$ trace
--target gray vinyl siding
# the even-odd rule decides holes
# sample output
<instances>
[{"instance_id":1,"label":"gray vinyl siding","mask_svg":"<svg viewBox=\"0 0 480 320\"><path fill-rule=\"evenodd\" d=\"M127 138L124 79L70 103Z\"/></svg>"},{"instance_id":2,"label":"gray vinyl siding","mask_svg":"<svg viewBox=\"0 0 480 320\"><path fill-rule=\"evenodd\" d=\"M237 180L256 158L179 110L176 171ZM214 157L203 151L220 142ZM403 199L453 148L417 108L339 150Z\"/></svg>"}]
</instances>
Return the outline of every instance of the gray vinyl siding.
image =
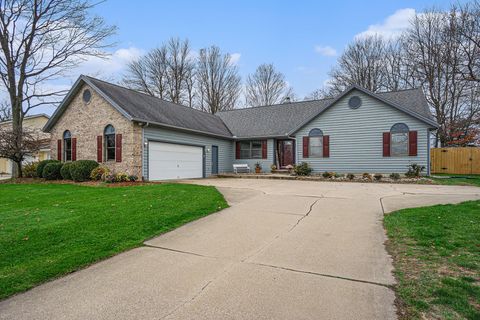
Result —
<instances>
[{"instance_id":1,"label":"gray vinyl siding","mask_svg":"<svg viewBox=\"0 0 480 320\"><path fill-rule=\"evenodd\" d=\"M262 172L271 172L271 166L274 162L274 139L268 139L267 142L267 159L235 159L235 152L236 152L235 148L236 148L234 143L232 147L233 161L234 164L248 164L253 173L255 166L255 165L258 161L261 164L262 168ZM251 139L254 140L259 140L257 139Z\"/></svg>"},{"instance_id":2,"label":"gray vinyl siding","mask_svg":"<svg viewBox=\"0 0 480 320\"><path fill-rule=\"evenodd\" d=\"M204 169L206 178L211 175L212 144L218 146L218 167L219 173L232 172L233 151L233 141L221 139L202 135L154 127L147 127L143 129L144 141L154 141L174 143L204 147L205 157L205 165ZM148 179L148 145L144 144L143 151L143 174L146 179Z\"/></svg>"},{"instance_id":3,"label":"gray vinyl siding","mask_svg":"<svg viewBox=\"0 0 480 320\"><path fill-rule=\"evenodd\" d=\"M358 91L353 91L341 99L334 105L304 126L295 133L297 141L296 147L297 163L304 161L309 163L315 172L331 171L343 173L361 173L365 172L374 173L405 173L409 164L416 163L423 165L427 168L429 160L428 139L428 125L419 120L372 97ZM410 130L418 132L417 142L418 146L417 156L393 157L383 157L383 132L389 132L392 125L399 122L407 124ZM303 158L302 143L303 136L308 136L309 131L314 128L322 129L324 135L330 135L330 158ZM362 103L360 108L353 110L348 107L348 99L355 94L361 97Z\"/></svg>"}]
</instances>

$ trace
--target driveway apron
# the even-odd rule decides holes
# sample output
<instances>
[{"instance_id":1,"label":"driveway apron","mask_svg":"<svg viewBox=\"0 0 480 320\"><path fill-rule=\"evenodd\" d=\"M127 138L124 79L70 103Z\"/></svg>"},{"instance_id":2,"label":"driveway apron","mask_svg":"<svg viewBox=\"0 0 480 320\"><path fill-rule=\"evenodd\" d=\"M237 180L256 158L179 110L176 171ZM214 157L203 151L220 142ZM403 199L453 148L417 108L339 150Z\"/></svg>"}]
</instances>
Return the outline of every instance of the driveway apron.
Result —
<instances>
[{"instance_id":1,"label":"driveway apron","mask_svg":"<svg viewBox=\"0 0 480 320\"><path fill-rule=\"evenodd\" d=\"M266 180L254 179L207 179L189 182L216 186L225 196L231 207L181 227L173 231L145 242L145 246L119 255L72 274L37 287L25 293L17 295L0 303L0 319L396 319L393 267L384 245L386 238L382 222L384 214L400 208L444 203L453 203L480 198L480 188L471 187L431 186Z\"/></svg>"}]
</instances>

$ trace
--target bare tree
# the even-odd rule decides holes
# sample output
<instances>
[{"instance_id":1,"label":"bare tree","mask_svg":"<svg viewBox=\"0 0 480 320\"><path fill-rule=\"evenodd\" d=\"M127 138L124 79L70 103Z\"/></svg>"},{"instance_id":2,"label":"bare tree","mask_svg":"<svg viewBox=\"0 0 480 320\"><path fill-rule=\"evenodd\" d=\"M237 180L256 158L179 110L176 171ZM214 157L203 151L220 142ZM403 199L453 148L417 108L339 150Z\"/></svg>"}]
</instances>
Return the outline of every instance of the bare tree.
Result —
<instances>
[{"instance_id":1,"label":"bare tree","mask_svg":"<svg viewBox=\"0 0 480 320\"><path fill-rule=\"evenodd\" d=\"M89 12L95 5L86 0L2 0L0 4L0 78L8 93L12 112L12 119L13 133L23 133L22 126L24 116L32 109L40 105L56 103L65 91L48 90L46 84L50 81L54 80L61 76L90 56L105 57L103 50L108 46L104 41L115 32L115 27L107 26L102 18L89 16ZM22 146L22 136L20 135L15 145Z\"/></svg>"},{"instance_id":2,"label":"bare tree","mask_svg":"<svg viewBox=\"0 0 480 320\"><path fill-rule=\"evenodd\" d=\"M146 55L135 61L129 63L126 73L123 78L123 82L126 86L153 96L176 103L193 106L194 94L193 88L194 84L195 62L192 56L189 41L176 38L171 38L168 42L152 50Z\"/></svg>"},{"instance_id":3,"label":"bare tree","mask_svg":"<svg viewBox=\"0 0 480 320\"><path fill-rule=\"evenodd\" d=\"M410 67L415 70L414 76L421 81L425 92L427 100L432 107L437 121L440 125L437 135L438 143L443 146L453 139L452 134L452 128L456 127L456 123L464 122L459 119L472 119L480 110L468 107L468 100L474 89L468 81L464 81L457 76L464 62L461 37L458 31L459 23L457 11L445 12L431 10L416 16L412 22L412 26L407 30L404 40L406 60Z\"/></svg>"},{"instance_id":4,"label":"bare tree","mask_svg":"<svg viewBox=\"0 0 480 320\"><path fill-rule=\"evenodd\" d=\"M9 126L2 126L0 129L0 158L6 158L12 160L16 165L16 171L18 178L23 176L21 163L24 161L27 156L35 154L44 145L49 143L48 139L42 139L38 132L24 127L21 132L17 132ZM20 140L16 139L19 135L23 138Z\"/></svg>"},{"instance_id":5,"label":"bare tree","mask_svg":"<svg viewBox=\"0 0 480 320\"><path fill-rule=\"evenodd\" d=\"M356 84L373 92L381 91L383 87L384 78L386 43L380 36L375 35L356 39L352 44L350 44L339 58L337 64L330 73L331 80L330 82L331 94L339 93L345 90L348 86Z\"/></svg>"},{"instance_id":6,"label":"bare tree","mask_svg":"<svg viewBox=\"0 0 480 320\"><path fill-rule=\"evenodd\" d=\"M459 23L457 29L460 35L460 44L461 44L464 56L464 63L460 73L464 79L471 81L480 82L480 3L478 0L462 5L453 5L452 11L456 13Z\"/></svg>"},{"instance_id":7,"label":"bare tree","mask_svg":"<svg viewBox=\"0 0 480 320\"><path fill-rule=\"evenodd\" d=\"M228 54L222 54L219 48L215 46L200 50L197 66L196 75L197 84L196 89L198 93L199 107L202 110L214 114L219 111L233 109L240 95L241 89L241 78L238 72L238 68L231 62L231 56Z\"/></svg>"},{"instance_id":8,"label":"bare tree","mask_svg":"<svg viewBox=\"0 0 480 320\"><path fill-rule=\"evenodd\" d=\"M318 89L317 89L313 91L307 96L306 96L304 100L320 100L330 98L334 97L333 96L330 92L330 90L326 87Z\"/></svg>"},{"instance_id":9,"label":"bare tree","mask_svg":"<svg viewBox=\"0 0 480 320\"><path fill-rule=\"evenodd\" d=\"M255 72L247 77L246 88L246 104L249 106L260 106L277 104L285 100L287 97L291 99L290 95L292 93L285 79L284 74L276 70L273 64L263 64L258 66Z\"/></svg>"},{"instance_id":10,"label":"bare tree","mask_svg":"<svg viewBox=\"0 0 480 320\"><path fill-rule=\"evenodd\" d=\"M12 114L11 113L11 109L9 104L5 101L4 101L0 103L0 122L6 121L11 119Z\"/></svg>"}]
</instances>

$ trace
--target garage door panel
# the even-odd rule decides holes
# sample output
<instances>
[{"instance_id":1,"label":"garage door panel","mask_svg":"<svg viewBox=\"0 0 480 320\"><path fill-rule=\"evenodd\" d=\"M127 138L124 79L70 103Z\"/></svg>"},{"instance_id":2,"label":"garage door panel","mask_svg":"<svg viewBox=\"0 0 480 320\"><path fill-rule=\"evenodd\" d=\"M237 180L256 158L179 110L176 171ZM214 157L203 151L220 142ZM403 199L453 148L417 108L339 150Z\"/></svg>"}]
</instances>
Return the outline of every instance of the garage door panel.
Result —
<instances>
[{"instance_id":1,"label":"garage door panel","mask_svg":"<svg viewBox=\"0 0 480 320\"><path fill-rule=\"evenodd\" d=\"M149 180L156 180L179 179L190 178L199 178L203 177L203 148L199 147L157 142L149 142Z\"/></svg>"}]
</instances>

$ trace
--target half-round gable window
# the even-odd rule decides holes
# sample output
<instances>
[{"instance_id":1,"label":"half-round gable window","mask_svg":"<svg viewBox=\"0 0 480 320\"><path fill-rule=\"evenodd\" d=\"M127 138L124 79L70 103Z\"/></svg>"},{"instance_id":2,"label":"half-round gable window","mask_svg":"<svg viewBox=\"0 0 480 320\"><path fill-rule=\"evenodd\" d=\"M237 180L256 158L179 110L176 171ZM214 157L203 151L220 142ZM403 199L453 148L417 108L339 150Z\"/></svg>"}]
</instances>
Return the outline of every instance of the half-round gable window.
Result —
<instances>
[{"instance_id":1,"label":"half-round gable window","mask_svg":"<svg viewBox=\"0 0 480 320\"><path fill-rule=\"evenodd\" d=\"M323 134L322 130L318 128L315 128L310 130L309 135L310 137L323 136Z\"/></svg>"},{"instance_id":2,"label":"half-round gable window","mask_svg":"<svg viewBox=\"0 0 480 320\"><path fill-rule=\"evenodd\" d=\"M392 156L408 156L409 134L409 128L406 124L402 123L397 123L392 126L390 130L391 135L391 149L390 151Z\"/></svg>"},{"instance_id":3,"label":"half-round gable window","mask_svg":"<svg viewBox=\"0 0 480 320\"><path fill-rule=\"evenodd\" d=\"M111 125L110 124L105 127L104 132L105 153L105 158L107 161L111 160L115 160L115 149L116 145L115 132L115 128Z\"/></svg>"},{"instance_id":4,"label":"half-round gable window","mask_svg":"<svg viewBox=\"0 0 480 320\"><path fill-rule=\"evenodd\" d=\"M314 157L312 158L319 157L323 157L323 134L322 130L318 128L315 128L310 130L309 135L309 157Z\"/></svg>"}]
</instances>

